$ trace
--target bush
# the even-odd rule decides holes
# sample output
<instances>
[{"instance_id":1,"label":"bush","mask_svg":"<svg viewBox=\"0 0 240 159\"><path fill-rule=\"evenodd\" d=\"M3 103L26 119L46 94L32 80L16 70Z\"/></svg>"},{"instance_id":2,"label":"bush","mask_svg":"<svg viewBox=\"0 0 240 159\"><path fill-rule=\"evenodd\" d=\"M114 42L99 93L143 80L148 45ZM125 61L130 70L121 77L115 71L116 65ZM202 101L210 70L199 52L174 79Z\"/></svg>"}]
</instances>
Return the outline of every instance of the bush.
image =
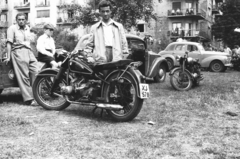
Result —
<instances>
[{"instance_id":1,"label":"bush","mask_svg":"<svg viewBox=\"0 0 240 159\"><path fill-rule=\"evenodd\" d=\"M53 37L55 41L55 44L56 48L60 48L61 47L66 50L68 51L72 51L75 47L76 46L78 41L78 37L73 34L70 33L70 31L59 28L56 28L53 33ZM44 34L44 30L43 27L44 25L42 24L40 29L40 25L32 27L36 32L37 36L37 38L43 34Z\"/></svg>"}]
</instances>

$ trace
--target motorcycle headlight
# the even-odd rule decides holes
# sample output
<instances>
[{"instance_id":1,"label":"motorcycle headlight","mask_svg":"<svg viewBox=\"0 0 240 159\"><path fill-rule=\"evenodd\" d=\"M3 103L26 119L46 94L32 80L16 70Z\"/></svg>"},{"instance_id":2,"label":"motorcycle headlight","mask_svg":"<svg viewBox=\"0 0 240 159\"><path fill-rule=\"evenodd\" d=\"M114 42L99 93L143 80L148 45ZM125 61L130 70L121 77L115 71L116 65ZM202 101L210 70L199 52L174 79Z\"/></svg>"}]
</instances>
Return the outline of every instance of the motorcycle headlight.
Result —
<instances>
[{"instance_id":1,"label":"motorcycle headlight","mask_svg":"<svg viewBox=\"0 0 240 159\"><path fill-rule=\"evenodd\" d=\"M190 57L187 58L188 63L193 63L194 59Z\"/></svg>"},{"instance_id":2,"label":"motorcycle headlight","mask_svg":"<svg viewBox=\"0 0 240 159\"><path fill-rule=\"evenodd\" d=\"M177 55L179 56L176 56L176 60L179 61L181 57L182 56Z\"/></svg>"}]
</instances>

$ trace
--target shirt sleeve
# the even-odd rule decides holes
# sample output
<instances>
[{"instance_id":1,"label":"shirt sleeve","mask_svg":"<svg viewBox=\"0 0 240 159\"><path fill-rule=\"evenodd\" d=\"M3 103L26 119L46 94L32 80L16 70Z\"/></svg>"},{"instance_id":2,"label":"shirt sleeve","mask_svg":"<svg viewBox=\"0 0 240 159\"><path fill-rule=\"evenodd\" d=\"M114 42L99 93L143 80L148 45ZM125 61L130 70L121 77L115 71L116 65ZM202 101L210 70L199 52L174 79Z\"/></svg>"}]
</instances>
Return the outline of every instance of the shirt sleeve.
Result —
<instances>
[{"instance_id":1,"label":"shirt sleeve","mask_svg":"<svg viewBox=\"0 0 240 159\"><path fill-rule=\"evenodd\" d=\"M37 41L37 51L39 51L41 53L49 56L50 53L46 50L44 44L44 40L45 40L43 36L40 36Z\"/></svg>"},{"instance_id":2,"label":"shirt sleeve","mask_svg":"<svg viewBox=\"0 0 240 159\"><path fill-rule=\"evenodd\" d=\"M7 31L7 42L10 42L12 44L14 41L14 28L13 27L15 26L10 26Z\"/></svg>"},{"instance_id":3,"label":"shirt sleeve","mask_svg":"<svg viewBox=\"0 0 240 159\"><path fill-rule=\"evenodd\" d=\"M122 47L122 51L126 53L130 52L128 50L128 45L125 33L124 29L122 25L122 23L119 28L120 29L121 39L122 45L121 43Z\"/></svg>"},{"instance_id":4,"label":"shirt sleeve","mask_svg":"<svg viewBox=\"0 0 240 159\"><path fill-rule=\"evenodd\" d=\"M88 55L88 56L92 56L94 45L94 31L93 27L91 27L90 36L88 38L86 46L84 50Z\"/></svg>"}]
</instances>

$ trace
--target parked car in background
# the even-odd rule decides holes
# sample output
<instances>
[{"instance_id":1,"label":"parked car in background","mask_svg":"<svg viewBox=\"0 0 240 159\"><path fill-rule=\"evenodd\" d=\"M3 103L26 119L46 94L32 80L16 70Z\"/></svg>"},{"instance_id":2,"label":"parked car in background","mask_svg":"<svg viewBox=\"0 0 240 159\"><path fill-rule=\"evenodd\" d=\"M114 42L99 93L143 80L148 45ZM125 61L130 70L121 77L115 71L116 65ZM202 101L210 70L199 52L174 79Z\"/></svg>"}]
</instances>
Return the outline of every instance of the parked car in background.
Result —
<instances>
[{"instance_id":1,"label":"parked car in background","mask_svg":"<svg viewBox=\"0 0 240 159\"><path fill-rule=\"evenodd\" d=\"M140 66L138 68L142 74L147 77L145 78L148 80L153 80L156 82L164 82L166 78L166 72L169 71L167 60L159 55L159 54L147 50L147 45L144 40L137 36L129 34L126 34L126 36L128 44L129 54L124 54L124 59L131 59L134 61L141 61L143 64ZM82 36L77 45L75 49L76 50L80 50L85 48L86 43L89 36L89 34Z\"/></svg>"},{"instance_id":2,"label":"parked car in background","mask_svg":"<svg viewBox=\"0 0 240 159\"><path fill-rule=\"evenodd\" d=\"M180 66L176 59L176 55L183 56L187 50L189 52L188 56L196 59L199 59L199 63L200 63L202 68L210 69L210 71L215 72L224 72L227 68L228 67L232 66L231 62L231 58L229 54L228 53L213 51L205 51L204 47L199 43L195 42L173 42L168 45L164 51L159 52L159 56L160 55L165 58L168 62L169 68L171 69L176 66Z\"/></svg>"}]
</instances>

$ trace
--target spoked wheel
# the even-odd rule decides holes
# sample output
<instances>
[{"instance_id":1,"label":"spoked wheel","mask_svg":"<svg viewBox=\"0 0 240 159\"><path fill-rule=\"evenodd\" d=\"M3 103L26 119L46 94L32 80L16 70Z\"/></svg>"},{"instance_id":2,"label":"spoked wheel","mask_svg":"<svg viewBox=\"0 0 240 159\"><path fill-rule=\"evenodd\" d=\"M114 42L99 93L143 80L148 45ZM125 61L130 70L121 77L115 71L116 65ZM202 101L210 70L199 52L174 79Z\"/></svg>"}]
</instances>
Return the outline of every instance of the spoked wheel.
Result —
<instances>
[{"instance_id":1,"label":"spoked wheel","mask_svg":"<svg viewBox=\"0 0 240 159\"><path fill-rule=\"evenodd\" d=\"M130 74L125 73L118 81L115 81L117 74L113 74L109 79L108 77L108 82L110 82L110 85L105 85L103 90L104 90L105 97L108 103L120 104L124 108L120 110L107 110L108 113L113 119L117 121L124 122L129 121L135 118L139 113L142 107L143 101L143 99L139 98L137 95L137 84L133 78ZM112 82L110 81L114 81L115 82Z\"/></svg>"},{"instance_id":2,"label":"spoked wheel","mask_svg":"<svg viewBox=\"0 0 240 159\"><path fill-rule=\"evenodd\" d=\"M193 83L191 77L189 73L185 71L180 70L182 69L178 69L173 72L173 73L170 77L170 82L173 88L175 88L177 90L182 91L186 91L190 89L192 87Z\"/></svg>"},{"instance_id":3,"label":"spoked wheel","mask_svg":"<svg viewBox=\"0 0 240 159\"><path fill-rule=\"evenodd\" d=\"M41 76L36 78L33 85L33 94L35 99L39 105L48 110L62 110L66 108L71 104L65 100L67 99L65 99L60 93L60 87L66 85L66 81L63 79L61 80L59 84L54 91L54 94L51 94L50 90L51 90L55 76L53 73L53 75L45 76Z\"/></svg>"}]
</instances>

